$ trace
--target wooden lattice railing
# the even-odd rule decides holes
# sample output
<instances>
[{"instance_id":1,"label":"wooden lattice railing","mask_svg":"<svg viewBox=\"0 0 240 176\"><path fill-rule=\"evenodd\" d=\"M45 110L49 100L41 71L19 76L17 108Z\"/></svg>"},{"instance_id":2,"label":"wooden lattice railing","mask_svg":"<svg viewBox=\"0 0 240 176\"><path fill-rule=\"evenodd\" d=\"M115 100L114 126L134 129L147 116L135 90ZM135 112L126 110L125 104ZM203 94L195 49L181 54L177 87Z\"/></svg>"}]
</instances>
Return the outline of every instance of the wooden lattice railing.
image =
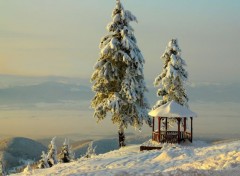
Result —
<instances>
[{"instance_id":1,"label":"wooden lattice railing","mask_svg":"<svg viewBox=\"0 0 240 176\"><path fill-rule=\"evenodd\" d=\"M158 131L154 131L153 134L152 138L153 140L158 142L173 143L178 143L178 132L176 131L161 131L160 138L160 142L159 139L159 133ZM187 132L182 132L181 130L180 135L180 141L182 141L187 139L192 142L191 133Z\"/></svg>"}]
</instances>

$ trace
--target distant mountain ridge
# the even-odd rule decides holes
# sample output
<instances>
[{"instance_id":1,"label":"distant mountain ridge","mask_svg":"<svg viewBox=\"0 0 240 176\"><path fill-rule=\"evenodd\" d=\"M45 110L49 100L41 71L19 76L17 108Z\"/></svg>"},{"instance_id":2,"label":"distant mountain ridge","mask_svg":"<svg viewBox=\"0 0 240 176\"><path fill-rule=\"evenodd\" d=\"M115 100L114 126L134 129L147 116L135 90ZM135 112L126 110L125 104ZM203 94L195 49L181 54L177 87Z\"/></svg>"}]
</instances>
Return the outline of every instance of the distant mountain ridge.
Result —
<instances>
[{"instance_id":1,"label":"distant mountain ridge","mask_svg":"<svg viewBox=\"0 0 240 176\"><path fill-rule=\"evenodd\" d=\"M47 149L45 146L38 142L28 138L19 137L15 137L13 138L8 138L0 140L0 152L1 160L3 161L6 168L8 170L21 165L24 164L26 164L22 162L26 160L38 161L40 158L42 151L46 151Z\"/></svg>"},{"instance_id":2,"label":"distant mountain ridge","mask_svg":"<svg viewBox=\"0 0 240 176\"><path fill-rule=\"evenodd\" d=\"M28 107L33 107L40 103L51 103L70 104L88 102L93 98L94 94L91 89L90 85L81 85L73 83L68 83L52 81L48 81L33 85L25 85L3 88L0 89L0 108L10 106ZM187 86L187 91L189 95L190 101L217 102L227 102L240 103L240 95L238 92L240 88L240 83L235 83L231 84L209 84L194 86ZM159 99L156 95L157 88L149 86L149 92L146 94L151 104L155 103Z\"/></svg>"},{"instance_id":3,"label":"distant mountain ridge","mask_svg":"<svg viewBox=\"0 0 240 176\"><path fill-rule=\"evenodd\" d=\"M34 85L18 86L7 88L0 89L0 97L3 98L9 97L9 101L14 100L18 100L22 98L27 102L37 102L41 101L50 102L56 102L57 99L75 100L79 98L88 99L89 99L89 95L83 93L90 93L90 91L89 87L83 85L69 84L62 83L58 82L45 82L38 84ZM27 98L31 95L31 99ZM24 96L28 95L28 97Z\"/></svg>"},{"instance_id":4,"label":"distant mountain ridge","mask_svg":"<svg viewBox=\"0 0 240 176\"><path fill-rule=\"evenodd\" d=\"M93 94L89 87L80 85L72 84L68 84L57 82L46 82L34 85L18 86L0 89L0 106L5 107L3 106L33 107L38 103L70 103L87 101L93 97Z\"/></svg>"}]
</instances>

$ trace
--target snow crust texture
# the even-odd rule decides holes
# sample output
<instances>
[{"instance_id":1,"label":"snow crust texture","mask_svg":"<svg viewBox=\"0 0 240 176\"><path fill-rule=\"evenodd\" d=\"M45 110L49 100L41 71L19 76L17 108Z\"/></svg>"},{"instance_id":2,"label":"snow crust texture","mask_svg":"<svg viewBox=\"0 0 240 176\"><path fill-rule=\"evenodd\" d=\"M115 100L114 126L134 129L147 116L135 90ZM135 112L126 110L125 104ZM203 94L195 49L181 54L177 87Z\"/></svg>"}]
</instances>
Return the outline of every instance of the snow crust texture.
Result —
<instances>
[{"instance_id":1,"label":"snow crust texture","mask_svg":"<svg viewBox=\"0 0 240 176\"><path fill-rule=\"evenodd\" d=\"M67 176L88 175L88 176L99 175L109 176L116 175L144 175L173 176L177 175L186 176L205 176L214 175L221 176L239 176L240 170L240 141L231 142L212 145L206 143L202 141L196 141L192 144L181 145L173 144L164 144L161 150L139 152L139 145L135 145L127 147L104 154L98 155L91 158L82 158L74 162L65 164L58 164L52 167L52 168L29 171L29 173L19 174L17 175L31 175L42 176L63 175Z\"/></svg>"}]
</instances>

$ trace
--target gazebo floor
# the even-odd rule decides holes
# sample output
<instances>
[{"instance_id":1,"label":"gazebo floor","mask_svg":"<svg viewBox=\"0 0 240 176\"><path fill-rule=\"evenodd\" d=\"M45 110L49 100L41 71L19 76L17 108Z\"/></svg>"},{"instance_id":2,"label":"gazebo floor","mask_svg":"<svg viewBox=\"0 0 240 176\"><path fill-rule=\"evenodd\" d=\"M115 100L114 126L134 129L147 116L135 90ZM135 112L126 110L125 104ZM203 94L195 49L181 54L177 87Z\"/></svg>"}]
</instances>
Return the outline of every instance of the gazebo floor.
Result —
<instances>
[{"instance_id":1,"label":"gazebo floor","mask_svg":"<svg viewBox=\"0 0 240 176\"><path fill-rule=\"evenodd\" d=\"M160 150L163 148L161 147L146 146L140 146L140 151L149 150Z\"/></svg>"}]
</instances>

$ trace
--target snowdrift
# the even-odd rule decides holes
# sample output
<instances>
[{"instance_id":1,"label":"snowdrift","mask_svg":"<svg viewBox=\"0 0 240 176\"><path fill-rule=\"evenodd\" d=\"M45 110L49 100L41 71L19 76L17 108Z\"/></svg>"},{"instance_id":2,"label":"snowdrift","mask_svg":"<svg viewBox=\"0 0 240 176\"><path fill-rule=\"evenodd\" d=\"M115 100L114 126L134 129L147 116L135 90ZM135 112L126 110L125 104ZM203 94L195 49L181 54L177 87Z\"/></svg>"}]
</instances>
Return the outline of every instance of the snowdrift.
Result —
<instances>
[{"instance_id":1,"label":"snowdrift","mask_svg":"<svg viewBox=\"0 0 240 176\"><path fill-rule=\"evenodd\" d=\"M228 175L235 176L239 176L240 172L240 141L216 144L212 145L200 141L196 141L192 144L184 145L164 144L162 150L149 151L139 152L139 145L134 145L126 147L122 149L112 151L104 154L100 154L91 159L81 158L74 162L67 164L58 164L51 168L47 169L40 169L18 174L19 175L43 175L47 176L54 175L103 175L107 176L114 175L142 175L146 174L153 175L169 175L167 176L176 175L215 175L224 176Z\"/></svg>"}]
</instances>

